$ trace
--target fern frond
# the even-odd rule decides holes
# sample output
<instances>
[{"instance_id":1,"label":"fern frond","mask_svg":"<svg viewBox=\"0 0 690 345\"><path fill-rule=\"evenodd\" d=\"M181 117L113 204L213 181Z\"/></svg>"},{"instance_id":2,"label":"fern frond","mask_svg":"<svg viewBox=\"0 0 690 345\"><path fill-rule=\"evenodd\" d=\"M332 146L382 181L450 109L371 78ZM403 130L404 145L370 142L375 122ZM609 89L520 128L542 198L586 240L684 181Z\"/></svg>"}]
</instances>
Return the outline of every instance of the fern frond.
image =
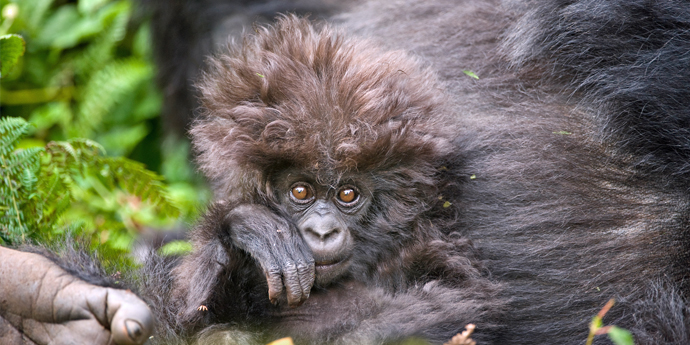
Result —
<instances>
[{"instance_id":1,"label":"fern frond","mask_svg":"<svg viewBox=\"0 0 690 345\"><path fill-rule=\"evenodd\" d=\"M89 139L81 138L74 138L67 141L74 147L82 152L87 152L92 155L105 154L106 152L105 148L97 142Z\"/></svg>"},{"instance_id":2,"label":"fern frond","mask_svg":"<svg viewBox=\"0 0 690 345\"><path fill-rule=\"evenodd\" d=\"M115 5L115 9L114 11L116 14L112 21L110 26L106 33L105 39L114 42L119 42L123 40L126 34L127 26L129 22L131 14L131 3L124 1Z\"/></svg>"},{"instance_id":3,"label":"fern frond","mask_svg":"<svg viewBox=\"0 0 690 345\"><path fill-rule=\"evenodd\" d=\"M20 177L20 181L27 194L29 199L33 198L34 194L36 190L36 186L38 181L37 174L35 173L38 169L37 165L35 169L28 168L24 169ZM38 163L38 160L35 161Z\"/></svg>"},{"instance_id":4,"label":"fern frond","mask_svg":"<svg viewBox=\"0 0 690 345\"><path fill-rule=\"evenodd\" d=\"M105 30L96 37L93 41L73 62L76 74L83 78L88 79L88 75L94 71L98 71L109 62L114 59L114 50L118 43L124 38L131 14L131 6L129 2L123 1L111 5L101 10L99 16L101 21L104 22Z\"/></svg>"},{"instance_id":5,"label":"fern frond","mask_svg":"<svg viewBox=\"0 0 690 345\"><path fill-rule=\"evenodd\" d=\"M143 164L123 157L112 158L108 157L102 159L103 163L108 165L113 174L123 189L132 194L140 197L143 201L147 201L157 206L162 214L167 217L178 217L180 213L180 209L169 197L164 184L162 183L163 177L151 171L147 170Z\"/></svg>"},{"instance_id":6,"label":"fern frond","mask_svg":"<svg viewBox=\"0 0 690 345\"><path fill-rule=\"evenodd\" d=\"M45 150L42 148L37 147L14 151L10 156L0 157L0 161L2 164L1 168L4 174L18 175L22 173L24 169L31 167L35 170L38 170L38 165L40 158L40 154Z\"/></svg>"},{"instance_id":7,"label":"fern frond","mask_svg":"<svg viewBox=\"0 0 690 345\"><path fill-rule=\"evenodd\" d=\"M62 168L66 168L70 165L80 164L84 159L88 160L99 155L105 153L105 149L98 143L92 140L79 138L77 139L71 139L67 141L57 141L49 142L46 147L47 153L55 157L60 157L62 160L55 160L54 163L60 163Z\"/></svg>"},{"instance_id":8,"label":"fern frond","mask_svg":"<svg viewBox=\"0 0 690 345\"><path fill-rule=\"evenodd\" d=\"M76 149L68 142L60 141L54 141L47 144L48 152L54 155L58 155L63 154L63 155L71 157L74 161L79 162L80 158L78 154Z\"/></svg>"},{"instance_id":9,"label":"fern frond","mask_svg":"<svg viewBox=\"0 0 690 345\"><path fill-rule=\"evenodd\" d=\"M0 118L0 155L5 156L13 151L17 140L28 132L30 125L24 119L15 117L7 117L3 118Z\"/></svg>"},{"instance_id":10,"label":"fern frond","mask_svg":"<svg viewBox=\"0 0 690 345\"><path fill-rule=\"evenodd\" d=\"M84 92L80 106L78 111L76 129L80 133L90 133L95 129L99 127L108 113L127 96L133 93L136 88L143 82L152 76L152 71L151 67L140 60L136 59L129 59L125 60L109 63L91 77L84 88Z\"/></svg>"},{"instance_id":11,"label":"fern frond","mask_svg":"<svg viewBox=\"0 0 690 345\"><path fill-rule=\"evenodd\" d=\"M36 175L39 169L40 158L43 148L33 148L13 151L17 141L29 130L29 124L21 118L8 118L0 119L0 144L2 148L0 152L0 201L0 230L4 241L16 242L23 241L29 230L26 219L26 212L33 214L36 207L36 202L41 200L34 194L37 180Z\"/></svg>"}]
</instances>

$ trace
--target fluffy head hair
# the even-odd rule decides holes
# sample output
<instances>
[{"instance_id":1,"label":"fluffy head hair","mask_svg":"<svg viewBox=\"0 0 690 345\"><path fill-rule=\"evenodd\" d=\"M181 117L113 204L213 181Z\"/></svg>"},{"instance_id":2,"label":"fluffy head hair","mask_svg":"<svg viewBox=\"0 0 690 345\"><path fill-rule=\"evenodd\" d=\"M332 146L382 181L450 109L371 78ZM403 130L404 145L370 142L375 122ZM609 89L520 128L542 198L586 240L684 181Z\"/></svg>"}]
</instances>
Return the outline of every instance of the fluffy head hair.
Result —
<instances>
[{"instance_id":1,"label":"fluffy head hair","mask_svg":"<svg viewBox=\"0 0 690 345\"><path fill-rule=\"evenodd\" d=\"M448 139L453 131L445 126L445 96L432 73L403 52L383 52L370 41L350 39L328 26L314 27L306 20L290 15L278 19L276 26L257 28L256 34L244 38L242 44L231 46L229 51L212 59L208 70L199 84L202 106L200 117L191 130L200 168L214 183L217 195L241 197L254 194L270 171L290 166L312 171L327 183L333 183L344 172L388 169L393 166L433 166L451 151Z\"/></svg>"}]
</instances>

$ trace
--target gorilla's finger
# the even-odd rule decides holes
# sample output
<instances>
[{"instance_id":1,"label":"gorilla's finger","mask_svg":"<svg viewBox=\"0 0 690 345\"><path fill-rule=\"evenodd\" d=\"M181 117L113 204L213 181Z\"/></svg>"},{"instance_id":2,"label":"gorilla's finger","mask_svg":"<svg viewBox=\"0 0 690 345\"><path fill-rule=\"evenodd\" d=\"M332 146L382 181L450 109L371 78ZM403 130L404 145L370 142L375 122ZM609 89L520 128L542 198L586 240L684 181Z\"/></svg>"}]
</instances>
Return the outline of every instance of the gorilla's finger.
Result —
<instances>
[{"instance_id":1,"label":"gorilla's finger","mask_svg":"<svg viewBox=\"0 0 690 345\"><path fill-rule=\"evenodd\" d=\"M306 300L309 296L315 279L315 269L314 262L313 258L309 257L308 261L302 260L297 261L297 269L301 287L303 300L302 301Z\"/></svg>"},{"instance_id":2,"label":"gorilla's finger","mask_svg":"<svg viewBox=\"0 0 690 345\"><path fill-rule=\"evenodd\" d=\"M284 283L286 290L288 305L293 307L301 304L304 299L302 293L302 288L300 283L300 279L298 274L297 265L291 260L287 260L284 264L283 275Z\"/></svg>"},{"instance_id":3,"label":"gorilla's finger","mask_svg":"<svg viewBox=\"0 0 690 345\"><path fill-rule=\"evenodd\" d=\"M277 303L283 291L283 287L282 274L280 267L275 264L270 265L265 271L266 277L268 285L268 289L269 299L273 305Z\"/></svg>"},{"instance_id":4,"label":"gorilla's finger","mask_svg":"<svg viewBox=\"0 0 690 345\"><path fill-rule=\"evenodd\" d=\"M127 345L143 344L153 332L154 325L152 313L146 304L129 291L112 289L108 289L107 304L107 312L110 322L110 326L112 337L116 344Z\"/></svg>"},{"instance_id":5,"label":"gorilla's finger","mask_svg":"<svg viewBox=\"0 0 690 345\"><path fill-rule=\"evenodd\" d=\"M312 252L307 245L304 244L304 242L300 242L296 247L298 248L298 251L303 259L297 261L298 265L298 272L300 279L301 284L305 298L308 298L315 280L315 261Z\"/></svg>"}]
</instances>

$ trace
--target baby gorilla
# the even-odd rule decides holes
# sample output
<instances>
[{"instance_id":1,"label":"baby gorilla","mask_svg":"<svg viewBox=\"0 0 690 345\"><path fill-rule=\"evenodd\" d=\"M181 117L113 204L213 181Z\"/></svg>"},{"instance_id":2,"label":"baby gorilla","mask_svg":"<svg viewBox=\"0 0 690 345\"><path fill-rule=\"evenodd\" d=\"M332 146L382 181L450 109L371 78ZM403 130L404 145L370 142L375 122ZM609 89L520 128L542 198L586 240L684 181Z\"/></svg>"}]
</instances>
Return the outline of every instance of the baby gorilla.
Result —
<instances>
[{"instance_id":1,"label":"baby gorilla","mask_svg":"<svg viewBox=\"0 0 690 345\"><path fill-rule=\"evenodd\" d=\"M300 343L338 343L367 344L421 337L434 342L447 341L467 324L480 322L483 326L476 338L486 340L502 304L495 296L498 288L483 276L471 243L452 231L458 219L453 197L470 174L463 172L462 148L454 142L454 128L442 89L433 73L402 52L383 52L368 41L351 39L326 26L315 28L307 21L286 15L273 27L262 28L226 53L215 57L199 86L203 111L191 130L200 168L213 183L217 200L192 235L195 250L174 269L169 310L169 329L186 337L196 337L201 343L233 339L237 342L259 343L290 335Z\"/></svg>"}]
</instances>

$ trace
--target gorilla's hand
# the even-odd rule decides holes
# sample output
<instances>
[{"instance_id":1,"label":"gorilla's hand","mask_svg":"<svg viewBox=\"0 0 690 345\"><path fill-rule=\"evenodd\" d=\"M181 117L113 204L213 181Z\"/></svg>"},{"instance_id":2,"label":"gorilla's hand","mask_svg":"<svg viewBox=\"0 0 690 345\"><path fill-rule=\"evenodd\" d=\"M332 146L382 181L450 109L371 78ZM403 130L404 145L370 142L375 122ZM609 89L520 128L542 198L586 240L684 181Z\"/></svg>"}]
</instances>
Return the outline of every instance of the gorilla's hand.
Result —
<instances>
[{"instance_id":1,"label":"gorilla's hand","mask_svg":"<svg viewBox=\"0 0 690 345\"><path fill-rule=\"evenodd\" d=\"M288 306L298 306L308 298L315 278L315 271L314 260L310 250L301 237L298 231L292 223L275 214L265 206L253 204L243 204L231 210L227 219L230 226L230 236L235 245L248 253L258 262L267 278L269 298L272 303L277 303L284 290L287 296Z\"/></svg>"},{"instance_id":2,"label":"gorilla's hand","mask_svg":"<svg viewBox=\"0 0 690 345\"><path fill-rule=\"evenodd\" d=\"M0 247L0 343L69 344L144 344L153 330L153 318L151 312L145 303L129 291L101 287L89 284L71 275L49 260L37 254L22 252Z\"/></svg>"}]
</instances>

